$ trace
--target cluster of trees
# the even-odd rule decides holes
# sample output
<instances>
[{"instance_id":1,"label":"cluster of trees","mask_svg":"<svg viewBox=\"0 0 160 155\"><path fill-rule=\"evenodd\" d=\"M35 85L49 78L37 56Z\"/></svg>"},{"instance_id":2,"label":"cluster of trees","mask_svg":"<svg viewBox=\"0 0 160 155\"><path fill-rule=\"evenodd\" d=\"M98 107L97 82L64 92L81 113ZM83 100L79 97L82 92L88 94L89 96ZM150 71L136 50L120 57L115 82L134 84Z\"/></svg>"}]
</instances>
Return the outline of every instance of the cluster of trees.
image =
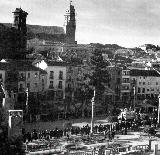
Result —
<instances>
[{"instance_id":1,"label":"cluster of trees","mask_svg":"<svg viewBox=\"0 0 160 155\"><path fill-rule=\"evenodd\" d=\"M89 67L88 65L87 69L91 70L85 74L83 74L83 79L84 81L82 85L76 90L75 95L76 101L77 99L80 103L81 101L81 106L79 108L81 107L82 111L82 115L84 116L84 111L88 105L89 104L91 104L91 99L92 99L94 95L94 90L95 92L95 106L99 104L99 105L102 104L103 95L105 91L105 86L107 86L109 81L110 81L110 77L109 73L106 69L109 63L105 61L102 55L102 50L98 48L96 48L93 52L88 63L89 63Z\"/></svg>"}]
</instances>

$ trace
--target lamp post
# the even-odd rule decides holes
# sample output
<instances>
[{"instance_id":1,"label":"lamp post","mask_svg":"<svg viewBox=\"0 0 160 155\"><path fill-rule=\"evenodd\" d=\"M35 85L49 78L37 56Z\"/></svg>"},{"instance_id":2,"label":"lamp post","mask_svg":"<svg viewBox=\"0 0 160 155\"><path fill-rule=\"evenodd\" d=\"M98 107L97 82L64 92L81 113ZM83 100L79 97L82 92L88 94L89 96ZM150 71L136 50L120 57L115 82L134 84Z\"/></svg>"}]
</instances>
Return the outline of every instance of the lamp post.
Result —
<instances>
[{"instance_id":1,"label":"lamp post","mask_svg":"<svg viewBox=\"0 0 160 155\"><path fill-rule=\"evenodd\" d=\"M157 124L160 125L160 93L158 96L159 101L158 104L158 113Z\"/></svg>"},{"instance_id":2,"label":"lamp post","mask_svg":"<svg viewBox=\"0 0 160 155\"><path fill-rule=\"evenodd\" d=\"M135 109L135 85L133 88L134 97L133 106L134 111Z\"/></svg>"},{"instance_id":3,"label":"lamp post","mask_svg":"<svg viewBox=\"0 0 160 155\"><path fill-rule=\"evenodd\" d=\"M93 96L91 101L92 103L92 112L91 125L91 132L90 130L91 133L91 137L93 135L93 131L94 121L94 112L95 98L95 88L94 91L94 96Z\"/></svg>"}]
</instances>

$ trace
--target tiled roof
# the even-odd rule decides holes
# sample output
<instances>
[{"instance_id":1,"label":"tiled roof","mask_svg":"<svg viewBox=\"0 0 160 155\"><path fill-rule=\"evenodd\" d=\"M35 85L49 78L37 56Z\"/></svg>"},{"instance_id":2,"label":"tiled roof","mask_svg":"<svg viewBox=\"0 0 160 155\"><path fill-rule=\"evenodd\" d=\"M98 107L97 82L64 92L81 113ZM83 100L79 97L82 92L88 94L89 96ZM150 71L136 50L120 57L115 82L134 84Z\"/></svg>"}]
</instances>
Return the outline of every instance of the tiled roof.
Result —
<instances>
[{"instance_id":1,"label":"tiled roof","mask_svg":"<svg viewBox=\"0 0 160 155\"><path fill-rule=\"evenodd\" d=\"M157 71L153 70L141 70L137 69L133 69L130 71L130 75L133 76L149 76L160 77L160 75Z\"/></svg>"},{"instance_id":2,"label":"tiled roof","mask_svg":"<svg viewBox=\"0 0 160 155\"><path fill-rule=\"evenodd\" d=\"M47 66L67 66L69 64L67 62L61 61L47 61L45 62L49 65Z\"/></svg>"}]
</instances>

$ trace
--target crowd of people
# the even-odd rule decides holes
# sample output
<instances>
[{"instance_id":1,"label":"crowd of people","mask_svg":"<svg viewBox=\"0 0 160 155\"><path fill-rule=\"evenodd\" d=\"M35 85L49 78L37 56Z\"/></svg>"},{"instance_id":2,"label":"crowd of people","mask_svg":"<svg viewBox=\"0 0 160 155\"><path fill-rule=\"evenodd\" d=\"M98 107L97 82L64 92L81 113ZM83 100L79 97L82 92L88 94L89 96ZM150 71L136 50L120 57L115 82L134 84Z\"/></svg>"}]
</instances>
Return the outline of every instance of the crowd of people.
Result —
<instances>
[{"instance_id":1,"label":"crowd of people","mask_svg":"<svg viewBox=\"0 0 160 155\"><path fill-rule=\"evenodd\" d=\"M50 130L38 131L35 129L31 132L25 132L24 128L22 131L23 135L23 139L25 143L27 141L29 142L33 140L40 139L44 139L48 140L53 138L57 138L57 139L62 137L65 136L69 139L71 136L72 135L79 135L83 136L84 135L88 135L89 137L91 128L88 123L82 127L72 126L70 128L58 129L57 126L54 130ZM93 132L96 134L103 134L105 138L113 139L115 134L118 132L123 131L122 134L127 134L126 129L130 127L128 125L126 128L126 124L123 122L121 123L111 123L107 125L101 125L103 124L95 125L93 128ZM125 128L126 130L124 130Z\"/></svg>"},{"instance_id":2,"label":"crowd of people","mask_svg":"<svg viewBox=\"0 0 160 155\"><path fill-rule=\"evenodd\" d=\"M104 137L110 139L111 141L114 137L116 133L121 134L127 134L127 132L129 129L134 131L139 129L141 127L147 125L155 129L157 124L157 119L155 118L151 118L147 116L146 115L143 119L139 114L137 114L134 120L128 120L130 121L124 120L120 120L115 123L111 123L103 125L102 124L96 125L93 128L93 132L96 134L100 133L104 135ZM24 142L28 141L29 142L33 140L34 139L48 139L57 138L57 139L62 137L65 136L69 139L71 136L72 135L77 135L79 134L83 136L84 135L90 135L90 131L91 129L89 125L90 124L88 124L81 127L73 126L64 128L62 129L58 129L57 126L54 130L50 130L38 131L35 129L31 132L25 132L24 128L22 132L23 134L23 138Z\"/></svg>"}]
</instances>

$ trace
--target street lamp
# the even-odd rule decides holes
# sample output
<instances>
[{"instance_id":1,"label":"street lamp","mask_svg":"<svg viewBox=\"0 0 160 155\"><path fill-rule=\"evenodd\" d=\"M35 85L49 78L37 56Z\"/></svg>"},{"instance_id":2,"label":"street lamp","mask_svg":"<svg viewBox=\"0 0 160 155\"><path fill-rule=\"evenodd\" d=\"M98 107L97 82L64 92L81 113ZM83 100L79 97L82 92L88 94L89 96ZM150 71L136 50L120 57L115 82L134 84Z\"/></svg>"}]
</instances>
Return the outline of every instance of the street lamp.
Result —
<instances>
[{"instance_id":1,"label":"street lamp","mask_svg":"<svg viewBox=\"0 0 160 155\"><path fill-rule=\"evenodd\" d=\"M92 112L91 125L91 135L93 135L93 131L94 121L94 112L95 98L95 88L94 90L94 96L93 96L91 101L92 103Z\"/></svg>"},{"instance_id":2,"label":"street lamp","mask_svg":"<svg viewBox=\"0 0 160 155\"><path fill-rule=\"evenodd\" d=\"M160 125L160 93L158 96L159 101L158 104L158 115L157 124Z\"/></svg>"}]
</instances>

